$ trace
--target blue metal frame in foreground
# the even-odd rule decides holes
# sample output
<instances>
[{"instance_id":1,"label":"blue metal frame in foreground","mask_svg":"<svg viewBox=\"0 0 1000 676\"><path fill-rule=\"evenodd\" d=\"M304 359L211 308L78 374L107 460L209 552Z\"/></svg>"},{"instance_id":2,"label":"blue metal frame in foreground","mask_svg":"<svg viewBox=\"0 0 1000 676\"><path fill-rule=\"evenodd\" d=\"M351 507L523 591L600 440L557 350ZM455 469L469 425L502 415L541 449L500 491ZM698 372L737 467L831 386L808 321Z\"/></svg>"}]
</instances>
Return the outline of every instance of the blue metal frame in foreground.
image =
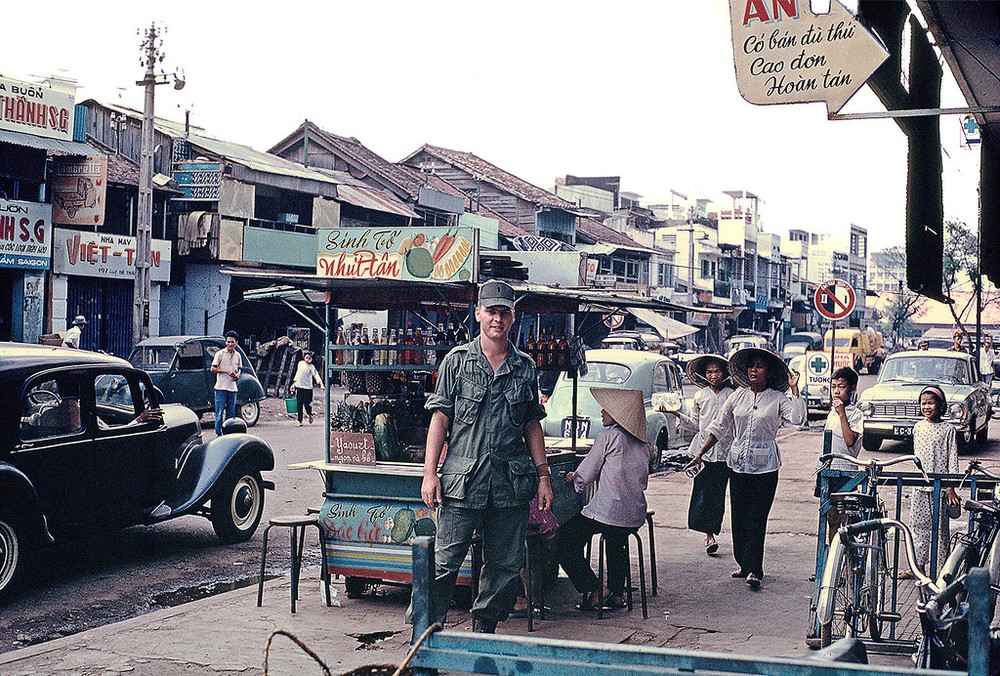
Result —
<instances>
[{"instance_id":1,"label":"blue metal frame in foreground","mask_svg":"<svg viewBox=\"0 0 1000 676\"><path fill-rule=\"evenodd\" d=\"M442 630L430 634L417 649L411 663L417 676L428 676L441 669L451 672L483 674L530 674L534 676L593 676L595 672L603 674L677 674L716 673L785 675L854 676L865 674L959 674L951 671L917 671L909 669L780 657L754 657L663 648L514 636L491 635ZM433 537L418 537L413 540L413 640L414 644L430 625L431 611L430 585L433 575ZM970 622L970 676L986 676L988 655L988 620L984 603L976 603L972 611L975 621ZM975 583L981 587L985 581L980 577Z\"/></svg>"}]
</instances>

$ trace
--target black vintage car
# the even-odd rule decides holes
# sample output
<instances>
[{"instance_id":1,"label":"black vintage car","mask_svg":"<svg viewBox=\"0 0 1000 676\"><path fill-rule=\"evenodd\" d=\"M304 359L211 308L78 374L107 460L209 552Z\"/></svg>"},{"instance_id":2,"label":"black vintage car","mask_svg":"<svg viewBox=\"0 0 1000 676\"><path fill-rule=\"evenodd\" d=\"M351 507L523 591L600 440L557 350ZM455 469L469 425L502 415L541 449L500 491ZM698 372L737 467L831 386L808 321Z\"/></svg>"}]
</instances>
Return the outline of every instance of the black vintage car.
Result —
<instances>
[{"instance_id":1,"label":"black vintage car","mask_svg":"<svg viewBox=\"0 0 1000 676\"><path fill-rule=\"evenodd\" d=\"M227 421L226 434L203 444L197 416L188 408L175 404L160 405L159 396L147 374L119 358L81 350L0 342L0 601L12 593L25 569L28 555L49 544L96 531L156 523L192 513L209 518L222 542L247 541L256 531L264 509L264 490L275 486L260 475L274 468L273 452L264 440L246 433L246 426L239 418Z\"/></svg>"}]
</instances>

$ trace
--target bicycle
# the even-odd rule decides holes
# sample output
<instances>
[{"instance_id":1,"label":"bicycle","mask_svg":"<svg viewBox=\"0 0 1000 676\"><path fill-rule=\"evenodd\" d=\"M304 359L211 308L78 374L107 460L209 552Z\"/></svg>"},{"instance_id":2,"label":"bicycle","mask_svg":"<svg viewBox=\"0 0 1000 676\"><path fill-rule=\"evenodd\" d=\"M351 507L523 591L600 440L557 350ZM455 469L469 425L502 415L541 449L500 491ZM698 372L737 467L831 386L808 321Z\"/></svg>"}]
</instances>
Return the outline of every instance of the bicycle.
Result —
<instances>
[{"instance_id":1,"label":"bicycle","mask_svg":"<svg viewBox=\"0 0 1000 676\"><path fill-rule=\"evenodd\" d=\"M890 518L880 518L843 526L839 530L829 553L827 571L834 570L850 549L863 546L863 541L875 533L881 533L884 540L889 528L894 528L903 535L903 550L910 570L915 577L918 596L917 611L920 619L921 635L915 656L915 666L919 669L941 669L967 671L969 663L969 603L962 599L968 592L968 573L963 573L946 585L929 578L917 564L912 532L907 525ZM829 619L833 610L828 603L817 610L821 618ZM991 508L994 512L1000 515L1000 509Z\"/></svg>"},{"instance_id":2,"label":"bicycle","mask_svg":"<svg viewBox=\"0 0 1000 676\"><path fill-rule=\"evenodd\" d=\"M900 614L891 611L891 599L887 598L886 587L889 571L886 541L882 531L871 531L866 539L852 542L847 556L839 557L836 568L831 568L828 557L817 599L817 618L819 625L819 646L829 646L834 636L857 637L867 633L874 642L882 639L884 623L900 621ZM886 517L886 508L878 494L878 480L884 468L904 462L911 462L927 478L919 459L913 455L903 456L887 461L871 460L863 462L851 456L839 454L824 454L819 461L827 464L833 459L841 459L864 469L866 474L864 491L835 492L829 495L831 507L842 511L845 525ZM820 615L819 608L829 607L828 614Z\"/></svg>"}]
</instances>

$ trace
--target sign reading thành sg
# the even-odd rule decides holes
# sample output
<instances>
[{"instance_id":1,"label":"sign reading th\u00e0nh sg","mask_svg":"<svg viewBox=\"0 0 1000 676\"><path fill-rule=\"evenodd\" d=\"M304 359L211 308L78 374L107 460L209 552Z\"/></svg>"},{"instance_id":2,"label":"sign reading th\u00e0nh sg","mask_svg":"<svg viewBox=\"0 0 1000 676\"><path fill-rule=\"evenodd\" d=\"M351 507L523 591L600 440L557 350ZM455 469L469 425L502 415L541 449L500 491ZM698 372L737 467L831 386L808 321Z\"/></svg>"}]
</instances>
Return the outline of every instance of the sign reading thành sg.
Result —
<instances>
[{"instance_id":1,"label":"sign reading th\u00e0nh sg","mask_svg":"<svg viewBox=\"0 0 1000 676\"><path fill-rule=\"evenodd\" d=\"M438 282L475 281L475 265L478 258L478 239L474 228L438 227L369 227L365 228L336 228L319 230L317 264L317 276L347 279L370 279L374 278Z\"/></svg>"}]
</instances>

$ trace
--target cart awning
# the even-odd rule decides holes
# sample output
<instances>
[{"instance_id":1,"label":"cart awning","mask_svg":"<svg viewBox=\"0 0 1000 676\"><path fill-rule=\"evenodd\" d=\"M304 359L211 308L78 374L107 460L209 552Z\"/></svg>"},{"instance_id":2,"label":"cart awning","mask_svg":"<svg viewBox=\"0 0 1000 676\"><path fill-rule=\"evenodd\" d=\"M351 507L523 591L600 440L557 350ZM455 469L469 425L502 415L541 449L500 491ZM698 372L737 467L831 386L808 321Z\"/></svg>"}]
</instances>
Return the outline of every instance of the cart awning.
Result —
<instances>
[{"instance_id":1,"label":"cart awning","mask_svg":"<svg viewBox=\"0 0 1000 676\"><path fill-rule=\"evenodd\" d=\"M636 318L648 324L658 331L665 339L678 339L692 334L697 332L699 328L687 324L674 319L661 312L639 308L634 308L629 310Z\"/></svg>"}]
</instances>

